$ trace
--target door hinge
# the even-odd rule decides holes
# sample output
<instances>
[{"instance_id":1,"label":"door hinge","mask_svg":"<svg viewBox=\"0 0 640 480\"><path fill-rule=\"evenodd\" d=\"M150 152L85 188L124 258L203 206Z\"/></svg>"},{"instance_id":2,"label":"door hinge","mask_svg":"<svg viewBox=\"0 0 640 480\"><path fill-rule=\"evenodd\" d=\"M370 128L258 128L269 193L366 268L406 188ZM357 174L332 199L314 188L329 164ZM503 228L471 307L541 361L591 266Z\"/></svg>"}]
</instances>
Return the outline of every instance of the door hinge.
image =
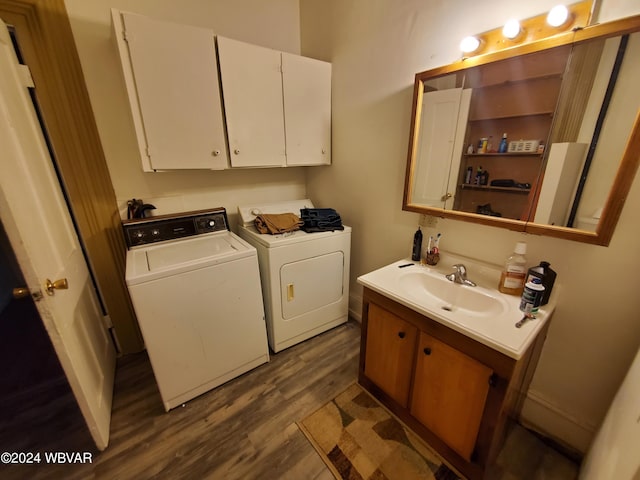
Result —
<instances>
[{"instance_id":1,"label":"door hinge","mask_svg":"<svg viewBox=\"0 0 640 480\"><path fill-rule=\"evenodd\" d=\"M108 329L113 328L113 323L111 319L109 314L107 314L103 316L103 323L105 327L106 328Z\"/></svg>"},{"instance_id":2,"label":"door hinge","mask_svg":"<svg viewBox=\"0 0 640 480\"><path fill-rule=\"evenodd\" d=\"M22 85L28 88L36 88L31 73L30 69L27 65L21 64L17 65L20 78Z\"/></svg>"},{"instance_id":3,"label":"door hinge","mask_svg":"<svg viewBox=\"0 0 640 480\"><path fill-rule=\"evenodd\" d=\"M118 338L116 334L115 328L112 327L108 329L109 334L115 349L117 355L121 355L122 351Z\"/></svg>"}]
</instances>

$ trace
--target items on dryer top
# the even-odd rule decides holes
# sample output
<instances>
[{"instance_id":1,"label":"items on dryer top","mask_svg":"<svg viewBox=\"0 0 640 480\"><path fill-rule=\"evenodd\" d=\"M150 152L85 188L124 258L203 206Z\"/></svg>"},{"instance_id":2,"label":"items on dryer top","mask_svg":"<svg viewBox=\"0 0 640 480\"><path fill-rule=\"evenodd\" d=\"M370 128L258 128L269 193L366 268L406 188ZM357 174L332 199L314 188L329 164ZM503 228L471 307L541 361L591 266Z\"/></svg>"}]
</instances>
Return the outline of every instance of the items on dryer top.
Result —
<instances>
[{"instance_id":1,"label":"items on dryer top","mask_svg":"<svg viewBox=\"0 0 640 480\"><path fill-rule=\"evenodd\" d=\"M303 223L299 217L293 213L281 213L279 214L260 214L255 217L255 225L257 230L262 234L281 234L299 230Z\"/></svg>"},{"instance_id":2,"label":"items on dryer top","mask_svg":"<svg viewBox=\"0 0 640 480\"><path fill-rule=\"evenodd\" d=\"M143 203L142 199L135 199L135 198L127 201L127 219L147 218L147 211L156 209L155 205L147 204Z\"/></svg>"},{"instance_id":3,"label":"items on dryer top","mask_svg":"<svg viewBox=\"0 0 640 480\"><path fill-rule=\"evenodd\" d=\"M308 233L341 230L345 230L340 216L333 208L304 208L300 210L303 223L301 229Z\"/></svg>"}]
</instances>

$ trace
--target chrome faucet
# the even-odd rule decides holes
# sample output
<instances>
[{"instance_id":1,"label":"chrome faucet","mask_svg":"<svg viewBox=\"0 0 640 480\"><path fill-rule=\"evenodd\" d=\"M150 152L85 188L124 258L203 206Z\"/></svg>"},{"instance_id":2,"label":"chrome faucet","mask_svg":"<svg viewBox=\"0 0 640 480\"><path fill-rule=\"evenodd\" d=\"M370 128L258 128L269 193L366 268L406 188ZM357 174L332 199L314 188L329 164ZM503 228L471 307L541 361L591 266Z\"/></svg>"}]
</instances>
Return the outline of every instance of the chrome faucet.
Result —
<instances>
[{"instance_id":1,"label":"chrome faucet","mask_svg":"<svg viewBox=\"0 0 640 480\"><path fill-rule=\"evenodd\" d=\"M455 283L475 287L476 283L472 281L467 278L467 274L466 267L462 264L456 264L452 267L456 270L450 274L444 275L447 279Z\"/></svg>"}]
</instances>

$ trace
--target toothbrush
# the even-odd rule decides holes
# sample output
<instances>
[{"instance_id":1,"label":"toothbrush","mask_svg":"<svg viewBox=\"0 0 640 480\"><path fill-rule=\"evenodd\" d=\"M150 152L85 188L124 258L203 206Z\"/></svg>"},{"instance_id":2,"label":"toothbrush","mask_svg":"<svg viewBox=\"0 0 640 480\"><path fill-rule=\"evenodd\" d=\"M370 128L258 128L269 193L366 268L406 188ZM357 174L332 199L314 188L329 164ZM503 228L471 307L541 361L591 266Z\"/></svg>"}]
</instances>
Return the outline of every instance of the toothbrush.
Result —
<instances>
[{"instance_id":1,"label":"toothbrush","mask_svg":"<svg viewBox=\"0 0 640 480\"><path fill-rule=\"evenodd\" d=\"M433 253L439 253L439 242L441 237L441 233L438 233L435 240L434 251Z\"/></svg>"},{"instance_id":2,"label":"toothbrush","mask_svg":"<svg viewBox=\"0 0 640 480\"><path fill-rule=\"evenodd\" d=\"M430 236L429 238L427 250L427 254L430 254L431 252L431 245L433 240L433 236Z\"/></svg>"}]
</instances>

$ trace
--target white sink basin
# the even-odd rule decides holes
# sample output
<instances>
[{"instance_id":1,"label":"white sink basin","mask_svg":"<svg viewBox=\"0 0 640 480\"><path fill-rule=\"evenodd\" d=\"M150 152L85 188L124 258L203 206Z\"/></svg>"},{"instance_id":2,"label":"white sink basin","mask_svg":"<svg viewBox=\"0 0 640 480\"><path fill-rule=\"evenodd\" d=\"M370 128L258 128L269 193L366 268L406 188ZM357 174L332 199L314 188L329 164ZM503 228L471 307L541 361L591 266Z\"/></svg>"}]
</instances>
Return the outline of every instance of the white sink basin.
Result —
<instances>
[{"instance_id":1,"label":"white sink basin","mask_svg":"<svg viewBox=\"0 0 640 480\"><path fill-rule=\"evenodd\" d=\"M464 315L476 318L494 317L503 314L508 308L507 302L481 287L474 287L453 283L442 274L429 272L425 269L400 274L399 285L406 293L417 301L433 303L432 307L441 309L459 315Z\"/></svg>"},{"instance_id":2,"label":"white sink basin","mask_svg":"<svg viewBox=\"0 0 640 480\"><path fill-rule=\"evenodd\" d=\"M537 318L526 322L520 329L514 325L524 316L519 309L520 297L503 294L496 289L481 285L474 287L454 283L445 278L446 274L451 272L446 267L432 268L401 260L359 277L358 282L368 288L507 355L518 360L524 353L539 330L547 320L553 308L548 305L539 311ZM478 280L474 273L479 273L479 266L475 271L472 265L467 265L468 276L472 280ZM499 269L495 273L499 278Z\"/></svg>"}]
</instances>

